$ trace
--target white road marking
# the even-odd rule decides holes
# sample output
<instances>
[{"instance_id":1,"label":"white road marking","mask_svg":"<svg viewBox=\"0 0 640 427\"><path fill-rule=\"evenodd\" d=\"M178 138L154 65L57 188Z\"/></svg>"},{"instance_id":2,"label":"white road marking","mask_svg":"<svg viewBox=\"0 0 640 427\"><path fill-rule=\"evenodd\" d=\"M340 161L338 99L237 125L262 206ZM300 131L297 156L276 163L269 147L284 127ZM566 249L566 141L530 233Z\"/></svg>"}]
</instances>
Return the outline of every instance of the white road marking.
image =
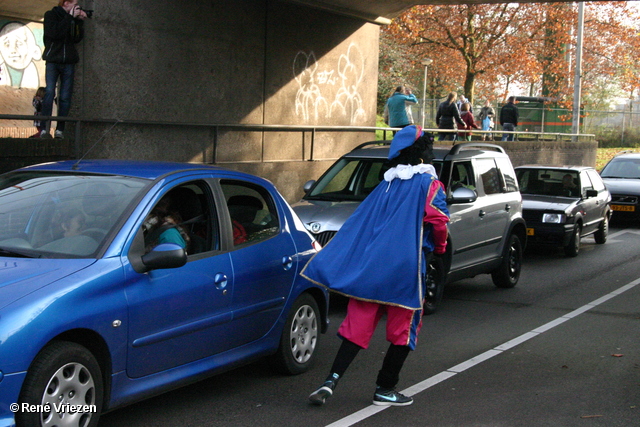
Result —
<instances>
[{"instance_id":1,"label":"white road marking","mask_svg":"<svg viewBox=\"0 0 640 427\"><path fill-rule=\"evenodd\" d=\"M609 300L631 289L640 284L640 277L624 286L556 319L520 336L515 338L470 359L403 390L400 392L408 396L413 396L430 388L441 382L446 380L468 369L494 357L543 333L548 331L557 326L580 315ZM326 426L327 427L349 427L390 407L371 405ZM630 230L623 230L615 234L620 234ZM635 232L635 234L640 234L640 232Z\"/></svg>"}]
</instances>

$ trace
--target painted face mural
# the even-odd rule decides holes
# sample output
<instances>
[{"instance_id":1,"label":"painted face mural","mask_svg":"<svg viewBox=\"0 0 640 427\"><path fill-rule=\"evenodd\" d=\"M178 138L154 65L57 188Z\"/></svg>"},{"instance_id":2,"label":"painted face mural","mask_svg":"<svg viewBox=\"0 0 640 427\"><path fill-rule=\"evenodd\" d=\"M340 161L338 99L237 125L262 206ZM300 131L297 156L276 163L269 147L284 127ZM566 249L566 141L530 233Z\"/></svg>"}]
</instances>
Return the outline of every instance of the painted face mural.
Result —
<instances>
[{"instance_id":1,"label":"painted face mural","mask_svg":"<svg viewBox=\"0 0 640 427\"><path fill-rule=\"evenodd\" d=\"M39 61L43 55L41 49L37 44L33 32L26 25L16 22L10 22L2 27L0 31L0 58L4 63L2 67L9 78L0 82L0 84L27 87L38 87L39 83L38 75L35 69L34 61Z\"/></svg>"}]
</instances>

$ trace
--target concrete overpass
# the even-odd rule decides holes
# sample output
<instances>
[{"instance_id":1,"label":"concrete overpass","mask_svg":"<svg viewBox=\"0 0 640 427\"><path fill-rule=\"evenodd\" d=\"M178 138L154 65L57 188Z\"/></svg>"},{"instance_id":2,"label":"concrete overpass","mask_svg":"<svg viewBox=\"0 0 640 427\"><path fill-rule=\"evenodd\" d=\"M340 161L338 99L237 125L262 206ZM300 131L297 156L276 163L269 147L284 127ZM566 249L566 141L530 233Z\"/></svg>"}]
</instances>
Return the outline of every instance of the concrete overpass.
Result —
<instances>
[{"instance_id":1,"label":"concrete overpass","mask_svg":"<svg viewBox=\"0 0 640 427\"><path fill-rule=\"evenodd\" d=\"M367 0L289 0L289 1L315 8L383 24L396 17L405 10L417 4L457 4L490 3L505 3L510 1L499 1L463 0L457 1L435 0L423 0L417 2L413 0L379 0L375 1ZM0 10L7 15L18 19L33 20L40 20L45 12L50 9L55 1L49 0L0 0ZM95 0L86 0L78 2L89 10L96 7ZM536 0L517 1L518 2L541 2Z\"/></svg>"},{"instance_id":2,"label":"concrete overpass","mask_svg":"<svg viewBox=\"0 0 640 427\"><path fill-rule=\"evenodd\" d=\"M317 177L333 160L359 143L373 138L372 132L326 132L322 131L266 132L264 126L375 126L379 24L384 24L416 2L408 0L243 0L207 1L112 0L106 1L80 0L82 7L95 10L93 19L87 21L85 39L79 46L81 60L77 68L71 116L84 120L76 135L78 153L89 158L123 158L215 163L265 176L272 180L290 201L301 197L301 184L311 177ZM37 40L43 14L56 4L56 0L0 0L0 27L15 21L28 25ZM0 94L0 114L21 112L6 110L11 101L17 99L25 114L31 114L30 104L34 89L14 76L27 75L26 70L13 70ZM44 83L44 65L35 51L30 71L39 73L40 84ZM127 120L111 130L110 119ZM232 125L256 125L264 128L236 128ZM444 2L422 0L423 4Z\"/></svg>"}]
</instances>

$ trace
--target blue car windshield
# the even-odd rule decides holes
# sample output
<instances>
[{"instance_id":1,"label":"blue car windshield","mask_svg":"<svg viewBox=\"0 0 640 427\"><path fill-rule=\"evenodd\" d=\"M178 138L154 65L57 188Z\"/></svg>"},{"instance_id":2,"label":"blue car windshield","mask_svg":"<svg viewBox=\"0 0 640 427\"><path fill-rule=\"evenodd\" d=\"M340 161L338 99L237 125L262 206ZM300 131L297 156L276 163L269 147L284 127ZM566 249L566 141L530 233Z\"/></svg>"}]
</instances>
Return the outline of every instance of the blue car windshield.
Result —
<instances>
[{"instance_id":1,"label":"blue car windshield","mask_svg":"<svg viewBox=\"0 0 640 427\"><path fill-rule=\"evenodd\" d=\"M106 241L131 203L150 181L122 176L90 175L35 171L26 171L7 174L0 176L0 256L14 256L56 258L93 258Z\"/></svg>"}]
</instances>

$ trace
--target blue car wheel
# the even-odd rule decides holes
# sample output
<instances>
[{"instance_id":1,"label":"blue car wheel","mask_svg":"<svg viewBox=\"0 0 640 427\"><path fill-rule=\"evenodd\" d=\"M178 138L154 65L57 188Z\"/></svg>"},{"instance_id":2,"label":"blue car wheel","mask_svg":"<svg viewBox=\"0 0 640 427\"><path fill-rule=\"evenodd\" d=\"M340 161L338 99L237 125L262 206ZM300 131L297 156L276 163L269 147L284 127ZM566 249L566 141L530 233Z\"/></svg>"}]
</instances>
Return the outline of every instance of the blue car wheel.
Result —
<instances>
[{"instance_id":1,"label":"blue car wheel","mask_svg":"<svg viewBox=\"0 0 640 427\"><path fill-rule=\"evenodd\" d=\"M274 362L280 372L293 375L302 373L308 370L315 358L315 352L320 335L320 327L321 315L317 304L314 298L308 294L302 294L295 302L287 319L282 335L278 351L274 357Z\"/></svg>"},{"instance_id":2,"label":"blue car wheel","mask_svg":"<svg viewBox=\"0 0 640 427\"><path fill-rule=\"evenodd\" d=\"M63 341L54 341L41 351L29 368L19 399L20 404L39 405L39 412L16 412L16 423L18 427L42 427L48 425L55 425L61 427L88 427L97 426L101 411L104 391L101 370L95 358L86 348L75 343Z\"/></svg>"}]
</instances>

